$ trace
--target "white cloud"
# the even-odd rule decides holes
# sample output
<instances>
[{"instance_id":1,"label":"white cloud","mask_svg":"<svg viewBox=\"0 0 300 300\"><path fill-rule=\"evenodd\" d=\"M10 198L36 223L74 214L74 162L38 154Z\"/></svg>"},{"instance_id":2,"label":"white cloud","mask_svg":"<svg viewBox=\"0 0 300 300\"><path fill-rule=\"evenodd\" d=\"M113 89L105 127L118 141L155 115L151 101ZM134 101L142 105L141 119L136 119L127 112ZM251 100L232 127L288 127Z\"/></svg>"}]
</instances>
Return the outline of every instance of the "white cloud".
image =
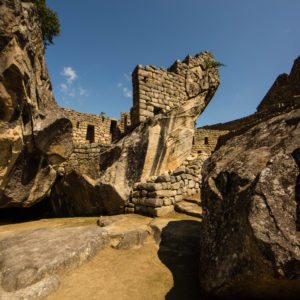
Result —
<instances>
[{"instance_id":1,"label":"white cloud","mask_svg":"<svg viewBox=\"0 0 300 300\"><path fill-rule=\"evenodd\" d=\"M73 98L72 101L74 101L74 97L79 97L77 96L83 97L87 97L89 92L78 83L74 85L74 81L78 78L76 71L71 67L64 67L61 73L60 73L65 79L66 80L59 85L59 89L63 96L64 101L66 102L66 98L70 98L69 97Z\"/></svg>"},{"instance_id":2,"label":"white cloud","mask_svg":"<svg viewBox=\"0 0 300 300\"><path fill-rule=\"evenodd\" d=\"M61 71L61 75L65 77L68 83L68 84L72 84L74 80L78 79L77 78L77 75L75 70L71 67L64 67L62 73Z\"/></svg>"},{"instance_id":3,"label":"white cloud","mask_svg":"<svg viewBox=\"0 0 300 300\"><path fill-rule=\"evenodd\" d=\"M131 76L129 74L125 73L123 75L126 80L126 81L131 82Z\"/></svg>"},{"instance_id":4,"label":"white cloud","mask_svg":"<svg viewBox=\"0 0 300 300\"><path fill-rule=\"evenodd\" d=\"M59 85L59 88L62 93L67 96L74 97L75 95L75 89L73 88L69 85L65 83L63 83Z\"/></svg>"},{"instance_id":5,"label":"white cloud","mask_svg":"<svg viewBox=\"0 0 300 300\"><path fill-rule=\"evenodd\" d=\"M81 87L79 87L78 90L80 96L88 96L88 94L87 90Z\"/></svg>"},{"instance_id":6,"label":"white cloud","mask_svg":"<svg viewBox=\"0 0 300 300\"><path fill-rule=\"evenodd\" d=\"M68 90L68 86L64 83L63 83L59 85L59 87L62 92L66 92Z\"/></svg>"},{"instance_id":7,"label":"white cloud","mask_svg":"<svg viewBox=\"0 0 300 300\"><path fill-rule=\"evenodd\" d=\"M127 98L131 98L132 96L132 92L126 87L125 86L122 90L123 92L123 96Z\"/></svg>"},{"instance_id":8,"label":"white cloud","mask_svg":"<svg viewBox=\"0 0 300 300\"><path fill-rule=\"evenodd\" d=\"M126 73L123 73L123 80L122 80L117 83L117 87L120 89L121 89L122 93L125 98L131 98L132 96L132 92L130 86L129 88L129 83L131 83L131 76Z\"/></svg>"}]
</instances>

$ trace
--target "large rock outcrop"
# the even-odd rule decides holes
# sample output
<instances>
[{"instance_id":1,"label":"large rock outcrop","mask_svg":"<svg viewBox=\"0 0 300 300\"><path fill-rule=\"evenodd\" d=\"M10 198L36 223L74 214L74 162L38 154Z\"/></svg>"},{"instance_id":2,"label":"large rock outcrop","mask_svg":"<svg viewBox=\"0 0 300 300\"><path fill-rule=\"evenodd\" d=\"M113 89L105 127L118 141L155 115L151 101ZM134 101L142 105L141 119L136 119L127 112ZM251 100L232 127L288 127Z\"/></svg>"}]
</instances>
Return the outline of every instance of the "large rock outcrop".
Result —
<instances>
[{"instance_id":1,"label":"large rock outcrop","mask_svg":"<svg viewBox=\"0 0 300 300\"><path fill-rule=\"evenodd\" d=\"M206 161L202 174L203 178L202 200L204 219L201 243L200 272L200 282L202 290L210 296L233 296L274 298L281 297L287 299L295 297L300 291L300 282L292 281L300 278L300 238L299 223L300 217L299 210L300 196L299 192L300 164L300 109L295 109L288 113L272 118L257 125L243 133L230 139Z\"/></svg>"},{"instance_id":2,"label":"large rock outcrop","mask_svg":"<svg viewBox=\"0 0 300 300\"><path fill-rule=\"evenodd\" d=\"M72 127L70 121L62 115L53 97L51 85L44 57L44 48L36 9L33 3L24 3L17 0L0 0L0 7L0 208L7 207L24 207L32 205L43 199L55 181L58 166L69 156L72 150L72 142L71 137Z\"/></svg>"}]
</instances>

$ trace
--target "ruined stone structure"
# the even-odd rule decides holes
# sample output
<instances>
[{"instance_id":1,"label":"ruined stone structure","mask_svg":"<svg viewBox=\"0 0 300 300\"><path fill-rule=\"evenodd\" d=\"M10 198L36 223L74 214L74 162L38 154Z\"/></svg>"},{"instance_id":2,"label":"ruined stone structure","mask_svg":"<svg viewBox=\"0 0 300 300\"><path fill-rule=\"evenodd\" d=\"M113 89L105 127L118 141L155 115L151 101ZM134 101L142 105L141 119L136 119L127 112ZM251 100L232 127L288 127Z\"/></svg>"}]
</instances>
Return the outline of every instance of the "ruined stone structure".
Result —
<instances>
[{"instance_id":1,"label":"ruined stone structure","mask_svg":"<svg viewBox=\"0 0 300 300\"><path fill-rule=\"evenodd\" d=\"M93 143L102 144L110 144L118 135L117 120L109 118L104 115L98 115L82 113L69 109L63 109L64 115L72 122L73 130L73 142L77 144L89 144Z\"/></svg>"},{"instance_id":2,"label":"ruined stone structure","mask_svg":"<svg viewBox=\"0 0 300 300\"><path fill-rule=\"evenodd\" d=\"M201 156L204 154L210 155L215 149L216 148L219 137L224 135L228 133L230 131L228 130L220 130L212 128L213 129L201 128L196 128L195 132L192 151L199 156Z\"/></svg>"},{"instance_id":3,"label":"ruined stone structure","mask_svg":"<svg viewBox=\"0 0 300 300\"><path fill-rule=\"evenodd\" d=\"M126 213L130 213L134 212L154 216L161 216L170 213L174 211L174 206L188 196L198 195L200 198L201 171L203 163L208 156L203 155L198 157L191 157L187 160L178 168L174 171L167 174L152 177L145 183L138 183L134 185L132 193L131 203L129 203L125 210Z\"/></svg>"},{"instance_id":4,"label":"ruined stone structure","mask_svg":"<svg viewBox=\"0 0 300 300\"><path fill-rule=\"evenodd\" d=\"M195 129L193 140L192 155L188 158L190 163L184 162L182 166L173 172L155 177L149 178L146 183L137 183L133 188L131 204L126 209L127 212L135 212L157 216L174 211L172 204L176 207L176 203L182 201L184 198L198 194L201 189L199 182L201 182L201 171L203 163L214 151L232 137L242 133L256 125L271 118L300 107L299 92L299 87L300 75L299 77L300 58L295 60L290 76L286 74L280 75L266 95L254 114L249 116L225 123L222 123ZM191 164L194 168L188 168Z\"/></svg>"},{"instance_id":5,"label":"ruined stone structure","mask_svg":"<svg viewBox=\"0 0 300 300\"><path fill-rule=\"evenodd\" d=\"M129 132L132 127L131 118L131 116L129 112L121 112L121 116L119 121L118 122L118 127L120 134L120 136L123 136Z\"/></svg>"},{"instance_id":6,"label":"ruined stone structure","mask_svg":"<svg viewBox=\"0 0 300 300\"><path fill-rule=\"evenodd\" d=\"M54 99L44 57L44 51L36 8L33 3L16 0L0 0L0 208L3 216L10 208L26 211L33 205L43 218L46 211L54 216L101 216L97 226L70 226L69 219L64 230L52 223L41 221L42 228L14 224L2 230L0 238L0 299L41 299L60 286L57 276L65 269L77 265L108 245L119 249L140 246L150 234L161 244L159 257L178 255L179 270L185 276L182 266L186 250L193 252L192 265L199 258L199 285L205 297L236 299L299 299L299 293L300 249L300 57L296 59L290 74L280 75L264 98L254 114L234 121L195 129L196 121L211 100L219 84L218 64L210 53L206 52L177 61L168 69L137 66L133 73L133 107L130 112L122 113L119 121L100 115L84 114L58 107ZM158 217L171 213L175 210L203 218L203 223L181 219L174 227L175 216L153 220L133 216L101 217L105 215L136 213ZM187 227L181 223L190 223L192 230L186 240ZM185 295L179 299L195 299ZM174 257L169 262L174 268ZM16 235L13 228L20 228ZM167 242L173 246L166 249Z\"/></svg>"},{"instance_id":7,"label":"ruined stone structure","mask_svg":"<svg viewBox=\"0 0 300 300\"><path fill-rule=\"evenodd\" d=\"M216 83L217 81L213 74L203 72L211 61L211 54L204 52L193 57L189 55L182 61L177 60L168 70L163 68L157 68L153 66L146 66L138 65L135 69L132 75L133 81L133 107L131 111L131 116L132 124L135 125L160 113L169 111L185 103L187 99L192 98L199 94L203 90L208 89L208 82Z\"/></svg>"},{"instance_id":8,"label":"ruined stone structure","mask_svg":"<svg viewBox=\"0 0 300 300\"><path fill-rule=\"evenodd\" d=\"M69 110L64 110L64 114L69 116L72 122L74 130L73 134L74 150L67 162L62 165L65 174L60 178L52 191L51 198L58 211L57 203L67 207L72 202L72 212L78 212L78 207L86 207L77 196L81 193L77 188L85 189L87 193L86 198L96 208L98 213L117 213L124 212L151 213L147 207L149 203L155 199L143 202L144 195L139 199L131 198L131 191L135 183L146 183L152 180L154 183L164 177L166 173L171 174L173 183L162 183L160 194L176 196L176 202L186 195L199 194L199 184L198 180L203 160L197 161L198 156L192 154L193 140L196 119L208 104L212 97L219 83L218 74L214 59L210 53L204 52L193 57L189 56L182 62L178 61L167 70L163 70L148 66L144 67L138 66L133 73L133 86L134 104L130 113L121 113L121 119L114 123L111 119L93 115L82 114ZM175 197L167 196L162 200L157 201L165 206L156 208L155 214L162 214L173 209L175 202ZM88 125L94 126L97 139L90 141L87 137ZM65 189L68 185L77 186L72 189ZM112 129L112 124L116 124L117 132ZM177 170L181 165L184 169L181 173ZM182 189L174 190L179 184ZM95 213L85 208L85 212ZM172 178L174 169L176 175ZM103 206L96 204L104 202ZM173 90L179 91L174 95ZM136 209L134 202L138 202ZM167 189L173 189L172 193Z\"/></svg>"}]
</instances>

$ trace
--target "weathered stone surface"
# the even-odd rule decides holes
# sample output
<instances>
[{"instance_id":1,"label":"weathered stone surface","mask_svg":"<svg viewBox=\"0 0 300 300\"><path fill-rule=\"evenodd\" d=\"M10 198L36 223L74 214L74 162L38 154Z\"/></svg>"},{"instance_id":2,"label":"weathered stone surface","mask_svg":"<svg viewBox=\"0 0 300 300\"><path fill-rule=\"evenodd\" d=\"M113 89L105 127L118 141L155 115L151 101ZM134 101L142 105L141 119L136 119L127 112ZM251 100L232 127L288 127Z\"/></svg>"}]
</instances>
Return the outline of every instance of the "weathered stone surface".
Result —
<instances>
[{"instance_id":1,"label":"weathered stone surface","mask_svg":"<svg viewBox=\"0 0 300 300\"><path fill-rule=\"evenodd\" d=\"M139 214L151 216L156 217L165 216L174 212L174 207L173 205L158 207L154 207L138 205L135 205L135 213L139 213Z\"/></svg>"},{"instance_id":2,"label":"weathered stone surface","mask_svg":"<svg viewBox=\"0 0 300 300\"><path fill-rule=\"evenodd\" d=\"M282 288L287 299L295 296L295 289L292 289L293 281L299 279L300 269L299 196L300 119L300 110L296 109L290 112L271 119L256 126L242 134L234 137L227 141L206 163L202 174L204 179L202 192L203 218L203 229L201 241L200 272L200 282L202 290L212 295L225 295L239 291L243 297L255 296L256 287L260 286L263 294L268 298L277 297L275 285Z\"/></svg>"},{"instance_id":3,"label":"weathered stone surface","mask_svg":"<svg viewBox=\"0 0 300 300\"><path fill-rule=\"evenodd\" d=\"M106 231L94 225L95 226L89 226L62 228L45 228L33 229L9 235L0 239L0 245L1 275L2 275L1 286L5 292L11 292L25 288L41 280L47 276L52 274L56 274L58 271L77 266L94 255L108 243L108 237Z\"/></svg>"},{"instance_id":4,"label":"weathered stone surface","mask_svg":"<svg viewBox=\"0 0 300 300\"><path fill-rule=\"evenodd\" d=\"M86 175L81 175L74 171L62 177L58 178L55 185L52 189L50 197L55 216L77 216L79 215L84 216L106 214L123 213L122 205L123 203L118 194L113 189L113 187L103 185L100 187L96 181Z\"/></svg>"},{"instance_id":5,"label":"weathered stone surface","mask_svg":"<svg viewBox=\"0 0 300 300\"><path fill-rule=\"evenodd\" d=\"M174 206L176 211L179 212L184 213L188 215L201 218L202 216L202 208L197 204L185 201L179 201L181 202L177 202Z\"/></svg>"},{"instance_id":6,"label":"weathered stone surface","mask_svg":"<svg viewBox=\"0 0 300 300\"><path fill-rule=\"evenodd\" d=\"M21 3L20 1L2 0L0 14L1 23L0 34L0 79L0 147L1 151L0 166L0 207L30 206L41 200L47 193L55 181L57 168L70 154L72 150L72 142L71 138L72 126L69 120L63 116L55 102L44 58L44 49L35 7L32 3Z\"/></svg>"},{"instance_id":7,"label":"weathered stone surface","mask_svg":"<svg viewBox=\"0 0 300 300\"><path fill-rule=\"evenodd\" d=\"M43 299L45 298L58 289L60 285L60 281L58 277L59 276L54 275L52 276L46 277L38 282L32 285L14 292L10 292L0 291L0 299L3 300L38 300Z\"/></svg>"}]
</instances>

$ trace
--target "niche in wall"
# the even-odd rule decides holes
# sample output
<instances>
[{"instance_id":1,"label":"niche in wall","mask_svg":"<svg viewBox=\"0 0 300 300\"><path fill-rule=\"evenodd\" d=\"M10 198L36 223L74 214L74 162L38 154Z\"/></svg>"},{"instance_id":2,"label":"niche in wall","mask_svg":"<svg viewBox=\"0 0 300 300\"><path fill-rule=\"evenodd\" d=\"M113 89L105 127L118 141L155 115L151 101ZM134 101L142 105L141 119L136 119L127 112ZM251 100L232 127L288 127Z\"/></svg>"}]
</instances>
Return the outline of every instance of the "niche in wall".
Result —
<instances>
[{"instance_id":1,"label":"niche in wall","mask_svg":"<svg viewBox=\"0 0 300 300\"><path fill-rule=\"evenodd\" d=\"M87 125L86 140L90 141L88 142L90 143L94 143L95 141L95 126L93 125Z\"/></svg>"}]
</instances>

